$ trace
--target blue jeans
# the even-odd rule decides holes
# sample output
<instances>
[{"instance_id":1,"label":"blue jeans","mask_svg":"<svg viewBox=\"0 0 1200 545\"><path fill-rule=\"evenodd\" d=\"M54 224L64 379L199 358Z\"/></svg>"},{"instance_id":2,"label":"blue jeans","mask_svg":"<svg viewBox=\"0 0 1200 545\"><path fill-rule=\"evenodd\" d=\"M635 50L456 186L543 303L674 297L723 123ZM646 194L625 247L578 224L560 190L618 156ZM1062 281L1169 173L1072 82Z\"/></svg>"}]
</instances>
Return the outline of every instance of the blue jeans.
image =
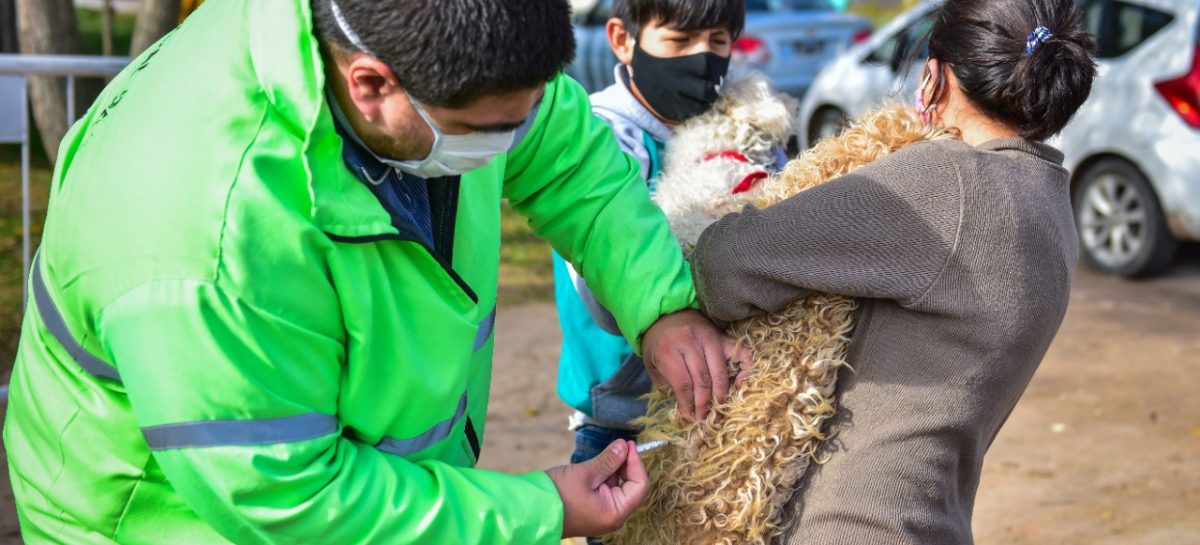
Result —
<instances>
[{"instance_id":1,"label":"blue jeans","mask_svg":"<svg viewBox=\"0 0 1200 545\"><path fill-rule=\"evenodd\" d=\"M576 429L575 449L570 460L572 464L584 462L597 456L614 441L618 439L635 440L637 433L632 431L607 428L592 424L588 424Z\"/></svg>"}]
</instances>

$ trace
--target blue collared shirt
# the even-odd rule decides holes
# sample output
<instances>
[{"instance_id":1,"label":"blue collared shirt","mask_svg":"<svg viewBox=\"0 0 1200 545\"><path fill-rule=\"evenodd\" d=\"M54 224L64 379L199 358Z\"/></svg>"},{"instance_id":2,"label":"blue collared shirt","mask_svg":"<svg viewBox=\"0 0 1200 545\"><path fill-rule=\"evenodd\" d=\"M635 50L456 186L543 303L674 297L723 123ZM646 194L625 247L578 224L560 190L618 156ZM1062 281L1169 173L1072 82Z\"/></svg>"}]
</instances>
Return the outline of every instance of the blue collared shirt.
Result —
<instances>
[{"instance_id":1,"label":"blue collared shirt","mask_svg":"<svg viewBox=\"0 0 1200 545\"><path fill-rule=\"evenodd\" d=\"M327 92L326 97L333 114L336 129L344 141L343 158L348 168L366 185L392 216L392 223L401 233L415 238L430 248L434 248L431 207L427 180L395 169L383 163L372 153L355 133L331 93Z\"/></svg>"}]
</instances>

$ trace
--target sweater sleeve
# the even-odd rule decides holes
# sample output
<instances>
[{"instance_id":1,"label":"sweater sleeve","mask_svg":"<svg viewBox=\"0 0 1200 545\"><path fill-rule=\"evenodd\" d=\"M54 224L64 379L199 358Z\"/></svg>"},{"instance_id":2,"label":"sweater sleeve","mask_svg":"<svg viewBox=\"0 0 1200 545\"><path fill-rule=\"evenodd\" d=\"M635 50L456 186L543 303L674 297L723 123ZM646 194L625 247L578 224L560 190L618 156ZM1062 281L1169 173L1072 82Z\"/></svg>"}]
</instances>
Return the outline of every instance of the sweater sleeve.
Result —
<instances>
[{"instance_id":1,"label":"sweater sleeve","mask_svg":"<svg viewBox=\"0 0 1200 545\"><path fill-rule=\"evenodd\" d=\"M893 299L909 306L923 298L943 271L954 248L961 218L962 194L960 177L948 154L936 144L916 144L843 177L802 192L762 211L749 206L744 212L729 215L707 229L700 238L693 257L693 273L700 302L711 317L725 321L733 321L776 310L812 290L855 297Z\"/></svg>"}]
</instances>

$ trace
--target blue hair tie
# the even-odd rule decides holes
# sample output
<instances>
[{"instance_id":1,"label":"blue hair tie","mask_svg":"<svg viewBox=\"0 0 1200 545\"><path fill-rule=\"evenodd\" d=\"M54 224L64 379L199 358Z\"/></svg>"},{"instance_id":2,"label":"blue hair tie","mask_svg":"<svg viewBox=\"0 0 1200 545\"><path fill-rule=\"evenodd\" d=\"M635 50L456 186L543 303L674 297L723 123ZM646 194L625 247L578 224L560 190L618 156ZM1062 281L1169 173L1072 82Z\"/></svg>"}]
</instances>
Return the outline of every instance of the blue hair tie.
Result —
<instances>
[{"instance_id":1,"label":"blue hair tie","mask_svg":"<svg viewBox=\"0 0 1200 545\"><path fill-rule=\"evenodd\" d=\"M1026 56L1032 55L1037 48L1042 44L1050 40L1054 36L1045 26L1038 26L1028 35L1026 49Z\"/></svg>"}]
</instances>

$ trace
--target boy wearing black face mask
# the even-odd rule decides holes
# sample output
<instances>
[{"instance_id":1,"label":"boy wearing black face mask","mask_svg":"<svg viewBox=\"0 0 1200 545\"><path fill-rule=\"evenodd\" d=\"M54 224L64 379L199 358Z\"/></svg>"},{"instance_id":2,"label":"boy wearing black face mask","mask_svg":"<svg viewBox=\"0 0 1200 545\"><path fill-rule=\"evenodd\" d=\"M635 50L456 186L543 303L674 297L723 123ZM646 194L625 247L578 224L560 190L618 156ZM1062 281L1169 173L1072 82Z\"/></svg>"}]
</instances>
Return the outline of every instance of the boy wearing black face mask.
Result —
<instances>
[{"instance_id":1,"label":"boy wearing black face mask","mask_svg":"<svg viewBox=\"0 0 1200 545\"><path fill-rule=\"evenodd\" d=\"M744 0L614 0L613 17L606 28L610 44L620 63L615 68L616 83L591 97L594 113L610 123L622 149L640 163L642 173L652 186L662 166L659 159L664 144L673 137L673 126L707 110L716 100L729 66L732 44L743 29L745 14ZM555 254L556 300L564 338L560 363L558 390L561 398L577 411L570 422L576 433L576 448L571 460L590 460L616 438L632 439L639 430L628 422L645 412L645 401L638 399L652 387L643 363L621 336L612 315L595 300L585 282L565 261Z\"/></svg>"}]
</instances>

